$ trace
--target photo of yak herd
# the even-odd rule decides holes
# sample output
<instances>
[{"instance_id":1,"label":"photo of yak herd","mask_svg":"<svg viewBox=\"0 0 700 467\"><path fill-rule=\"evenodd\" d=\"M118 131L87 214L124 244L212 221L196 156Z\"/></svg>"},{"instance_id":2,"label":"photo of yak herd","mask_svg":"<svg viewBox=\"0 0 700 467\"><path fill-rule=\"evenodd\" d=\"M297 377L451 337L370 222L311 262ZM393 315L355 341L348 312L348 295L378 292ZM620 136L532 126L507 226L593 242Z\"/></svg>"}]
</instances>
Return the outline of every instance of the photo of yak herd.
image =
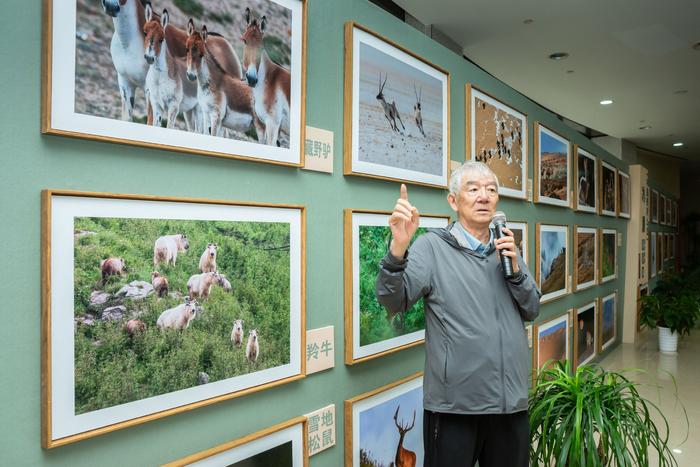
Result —
<instances>
[{"instance_id":1,"label":"photo of yak herd","mask_svg":"<svg viewBox=\"0 0 700 467\"><path fill-rule=\"evenodd\" d=\"M270 0L77 0L75 92L75 112L110 119L116 119L274 146L289 148L292 14L290 10Z\"/></svg>"},{"instance_id":2,"label":"photo of yak herd","mask_svg":"<svg viewBox=\"0 0 700 467\"><path fill-rule=\"evenodd\" d=\"M74 287L75 413L80 414L287 364L290 360L290 227L287 223L142 219L134 218L78 217L74 219Z\"/></svg>"}]
</instances>

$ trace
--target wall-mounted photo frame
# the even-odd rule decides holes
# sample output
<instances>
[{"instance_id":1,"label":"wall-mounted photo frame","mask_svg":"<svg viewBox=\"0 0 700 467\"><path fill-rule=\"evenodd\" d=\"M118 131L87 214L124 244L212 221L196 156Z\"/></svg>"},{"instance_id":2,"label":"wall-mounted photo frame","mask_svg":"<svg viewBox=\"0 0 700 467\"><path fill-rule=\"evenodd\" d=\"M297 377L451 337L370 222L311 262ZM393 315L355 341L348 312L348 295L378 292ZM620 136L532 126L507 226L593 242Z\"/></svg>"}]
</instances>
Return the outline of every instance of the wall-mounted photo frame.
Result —
<instances>
[{"instance_id":1,"label":"wall-mounted photo frame","mask_svg":"<svg viewBox=\"0 0 700 467\"><path fill-rule=\"evenodd\" d=\"M672 226L674 225L672 217L672 199L669 197L667 197L666 202L666 213L665 217L667 225Z\"/></svg>"},{"instance_id":2,"label":"wall-mounted photo frame","mask_svg":"<svg viewBox=\"0 0 700 467\"><path fill-rule=\"evenodd\" d=\"M663 272L664 268L664 248L663 233L658 232L656 237L657 249L656 262L657 272L659 273Z\"/></svg>"},{"instance_id":3,"label":"wall-mounted photo frame","mask_svg":"<svg viewBox=\"0 0 700 467\"><path fill-rule=\"evenodd\" d=\"M594 359L597 354L597 332L598 326L597 299L595 301L574 310L574 315L573 332L572 336L574 343L574 363L575 367L586 364Z\"/></svg>"},{"instance_id":4,"label":"wall-mounted photo frame","mask_svg":"<svg viewBox=\"0 0 700 467\"><path fill-rule=\"evenodd\" d=\"M542 294L539 302L544 303L561 297L569 293L569 248L568 244L569 230L567 225L553 225L537 223L536 228L536 282Z\"/></svg>"},{"instance_id":5,"label":"wall-mounted photo frame","mask_svg":"<svg viewBox=\"0 0 700 467\"><path fill-rule=\"evenodd\" d=\"M599 233L600 237L600 273L599 282L602 283L615 279L617 276L617 231L614 229L600 229Z\"/></svg>"},{"instance_id":6,"label":"wall-mounted photo frame","mask_svg":"<svg viewBox=\"0 0 700 467\"><path fill-rule=\"evenodd\" d=\"M670 233L671 240L670 249L671 259L674 259L676 255L676 245L678 240L677 238L677 234L673 233L671 235Z\"/></svg>"},{"instance_id":7,"label":"wall-mounted photo frame","mask_svg":"<svg viewBox=\"0 0 700 467\"><path fill-rule=\"evenodd\" d=\"M232 12L227 16L193 16L176 6L168 6L167 24L162 17L162 5L147 22L145 2L137 0L109 0L98 2L47 0L44 15L44 34L41 126L44 133L227 158L242 159L297 167L304 166L306 27L306 0L254 0L244 5L235 0L220 0L222 11ZM193 21L195 44L206 52L188 73L186 63L189 19ZM151 34L166 34L164 43L149 48L150 37L138 25L145 25ZM222 110L209 111L210 102L205 98L212 93L223 96ZM197 95L201 82L209 92ZM205 21L209 33L218 32L222 34L202 34ZM123 49L109 44L127 44ZM170 87L160 84L166 81L173 83Z\"/></svg>"},{"instance_id":8,"label":"wall-mounted photo frame","mask_svg":"<svg viewBox=\"0 0 700 467\"><path fill-rule=\"evenodd\" d=\"M570 339L571 311L563 313L535 325L535 347L533 353L533 378L549 363L550 365L556 361L566 361L571 359Z\"/></svg>"},{"instance_id":9,"label":"wall-mounted photo frame","mask_svg":"<svg viewBox=\"0 0 700 467\"><path fill-rule=\"evenodd\" d=\"M641 332L645 327L641 321L642 299L649 294L649 288L648 284L643 284L638 287L637 305L636 322L636 327L637 333Z\"/></svg>"},{"instance_id":10,"label":"wall-mounted photo frame","mask_svg":"<svg viewBox=\"0 0 700 467\"><path fill-rule=\"evenodd\" d=\"M399 181L442 188L446 188L449 176L450 146L450 73L391 40L355 22L346 22L345 27L344 165L344 174Z\"/></svg>"},{"instance_id":11,"label":"wall-mounted photo frame","mask_svg":"<svg viewBox=\"0 0 700 467\"><path fill-rule=\"evenodd\" d=\"M344 467L351 467L391 465L397 457L397 450L409 457L414 457L416 466L424 464L423 439L423 373L419 372L408 377L344 401L345 417L345 442Z\"/></svg>"},{"instance_id":12,"label":"wall-mounted photo frame","mask_svg":"<svg viewBox=\"0 0 700 467\"><path fill-rule=\"evenodd\" d=\"M645 235L640 241L639 266L639 279L640 283L645 284L648 280L648 262L649 264L648 256L649 248L648 246L649 242Z\"/></svg>"},{"instance_id":13,"label":"wall-mounted photo frame","mask_svg":"<svg viewBox=\"0 0 700 467\"><path fill-rule=\"evenodd\" d=\"M617 212L618 188L617 183L618 179L617 174L617 169L613 166L602 160L600 162L600 199L600 215L616 216Z\"/></svg>"},{"instance_id":14,"label":"wall-mounted photo frame","mask_svg":"<svg viewBox=\"0 0 700 467\"><path fill-rule=\"evenodd\" d=\"M575 162L574 167L575 167L574 186L575 190L574 199L574 209L584 212L597 213L597 194L598 192L596 184L598 172L598 158L577 145L574 145Z\"/></svg>"},{"instance_id":15,"label":"wall-mounted photo frame","mask_svg":"<svg viewBox=\"0 0 700 467\"><path fill-rule=\"evenodd\" d=\"M617 291L600 298L600 316L599 321L600 325L599 340L599 352L605 351L609 347L615 342L617 329L616 320L617 298Z\"/></svg>"},{"instance_id":16,"label":"wall-mounted photo frame","mask_svg":"<svg viewBox=\"0 0 700 467\"><path fill-rule=\"evenodd\" d=\"M524 261L527 266L528 263L528 250L528 226L527 222L513 221L507 220L507 226L513 233L515 242Z\"/></svg>"},{"instance_id":17,"label":"wall-mounted photo frame","mask_svg":"<svg viewBox=\"0 0 700 467\"><path fill-rule=\"evenodd\" d=\"M576 225L574 231L575 260L574 267L574 290L579 291L593 286L597 284L598 259L598 229L594 228L584 227Z\"/></svg>"},{"instance_id":18,"label":"wall-mounted photo frame","mask_svg":"<svg viewBox=\"0 0 700 467\"><path fill-rule=\"evenodd\" d=\"M423 343L425 338L425 323L423 301L420 300L404 313L389 317L387 311L377 300L375 290L375 282L380 266L381 259L387 254L391 233L388 222L392 212L345 209L344 214L345 231L344 240L345 308L345 363L350 365L375 358ZM413 241L429 229L445 227L449 224L449 216L421 215L421 226L414 237Z\"/></svg>"},{"instance_id":19,"label":"wall-mounted photo frame","mask_svg":"<svg viewBox=\"0 0 700 467\"><path fill-rule=\"evenodd\" d=\"M679 206L677 201L674 201L673 209L674 217L674 224L673 222L674 227L678 228L680 223L679 216Z\"/></svg>"},{"instance_id":20,"label":"wall-mounted photo frame","mask_svg":"<svg viewBox=\"0 0 700 467\"><path fill-rule=\"evenodd\" d=\"M649 266L650 273L650 277L653 278L657 275L657 271L658 265L657 261L658 257L657 250L658 246L657 237L657 232L651 232L650 237L650 253L649 258L650 268Z\"/></svg>"},{"instance_id":21,"label":"wall-mounted photo frame","mask_svg":"<svg viewBox=\"0 0 700 467\"><path fill-rule=\"evenodd\" d=\"M535 159L534 170L534 202L564 207L571 207L570 192L570 182L569 171L571 164L571 144L567 139L538 122L534 122L534 155Z\"/></svg>"},{"instance_id":22,"label":"wall-mounted photo frame","mask_svg":"<svg viewBox=\"0 0 700 467\"><path fill-rule=\"evenodd\" d=\"M651 222L658 223L659 217L659 193L656 189L652 189L651 196Z\"/></svg>"},{"instance_id":23,"label":"wall-mounted photo frame","mask_svg":"<svg viewBox=\"0 0 700 467\"><path fill-rule=\"evenodd\" d=\"M51 448L297 380L305 375L305 207L299 206L53 190L42 191L42 444Z\"/></svg>"},{"instance_id":24,"label":"wall-mounted photo frame","mask_svg":"<svg viewBox=\"0 0 700 467\"><path fill-rule=\"evenodd\" d=\"M672 234L670 233L665 233L665 249L664 247L665 254L665 258L667 261L671 259L672 259Z\"/></svg>"},{"instance_id":25,"label":"wall-mounted photo frame","mask_svg":"<svg viewBox=\"0 0 700 467\"><path fill-rule=\"evenodd\" d=\"M618 200L617 204L618 208L618 216L620 217L629 219L631 214L631 191L630 178L628 174L618 169Z\"/></svg>"},{"instance_id":26,"label":"wall-mounted photo frame","mask_svg":"<svg viewBox=\"0 0 700 467\"><path fill-rule=\"evenodd\" d=\"M211 467L215 466L228 467L245 467L264 466L287 467L308 467L307 430L307 418L302 416L240 438L165 464L163 467Z\"/></svg>"},{"instance_id":27,"label":"wall-mounted photo frame","mask_svg":"<svg viewBox=\"0 0 700 467\"><path fill-rule=\"evenodd\" d=\"M466 130L466 160L475 160L487 164L499 179L499 195L521 199L527 199L528 159L528 127L526 114L519 112L502 101L470 84L465 85Z\"/></svg>"},{"instance_id":28,"label":"wall-mounted photo frame","mask_svg":"<svg viewBox=\"0 0 700 467\"><path fill-rule=\"evenodd\" d=\"M667 225L666 214L667 212L666 207L667 203L667 199L665 195L661 193L660 195L659 208L659 223L662 225Z\"/></svg>"}]
</instances>

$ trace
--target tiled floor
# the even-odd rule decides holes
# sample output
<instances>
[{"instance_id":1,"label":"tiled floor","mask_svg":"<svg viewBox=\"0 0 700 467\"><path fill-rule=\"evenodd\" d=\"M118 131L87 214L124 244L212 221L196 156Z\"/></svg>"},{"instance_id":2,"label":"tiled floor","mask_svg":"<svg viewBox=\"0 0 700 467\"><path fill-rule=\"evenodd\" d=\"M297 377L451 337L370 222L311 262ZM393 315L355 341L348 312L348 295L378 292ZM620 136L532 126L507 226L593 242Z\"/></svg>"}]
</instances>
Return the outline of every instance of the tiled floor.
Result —
<instances>
[{"instance_id":1,"label":"tiled floor","mask_svg":"<svg viewBox=\"0 0 700 467\"><path fill-rule=\"evenodd\" d=\"M650 330L641 334L637 344L622 344L600 362L607 370L640 369L645 372L635 374L631 373L633 379L641 384L640 393L659 406L670 423L671 445L680 467L693 467L700 466L700 330L696 330L692 335L681 340L677 354L663 354L658 351L657 330ZM685 407L690 424L689 433L684 412L675 397L676 387L679 399ZM687 434L687 440L682 443Z\"/></svg>"}]
</instances>

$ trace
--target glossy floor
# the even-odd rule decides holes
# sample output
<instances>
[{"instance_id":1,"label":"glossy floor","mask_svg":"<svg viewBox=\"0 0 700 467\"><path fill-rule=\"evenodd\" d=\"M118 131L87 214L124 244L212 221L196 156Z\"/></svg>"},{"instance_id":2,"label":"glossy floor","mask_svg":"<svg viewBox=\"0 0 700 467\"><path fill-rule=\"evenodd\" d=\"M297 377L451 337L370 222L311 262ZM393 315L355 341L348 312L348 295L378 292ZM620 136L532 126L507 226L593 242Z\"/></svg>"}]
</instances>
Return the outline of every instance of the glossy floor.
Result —
<instances>
[{"instance_id":1,"label":"glossy floor","mask_svg":"<svg viewBox=\"0 0 700 467\"><path fill-rule=\"evenodd\" d=\"M700 330L680 341L677 354L663 354L658 351L657 330L651 330L641 333L636 344L621 344L600 363L607 370L640 369L645 371L637 373L630 373L635 381L641 382L640 392L651 401L659 405L670 425L670 443L679 466L684 467L693 467L700 466ZM683 408L676 401L681 401L685 408L689 422L689 428ZM650 464L655 466L656 458L652 458Z\"/></svg>"}]
</instances>

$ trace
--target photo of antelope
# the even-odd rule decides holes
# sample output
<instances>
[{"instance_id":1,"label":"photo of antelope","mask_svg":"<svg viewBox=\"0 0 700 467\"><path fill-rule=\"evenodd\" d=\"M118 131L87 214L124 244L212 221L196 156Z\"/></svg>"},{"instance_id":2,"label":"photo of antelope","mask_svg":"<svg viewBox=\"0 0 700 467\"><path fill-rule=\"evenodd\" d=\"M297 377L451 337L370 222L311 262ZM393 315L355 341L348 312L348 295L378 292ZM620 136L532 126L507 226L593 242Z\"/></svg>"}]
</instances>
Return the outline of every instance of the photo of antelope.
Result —
<instances>
[{"instance_id":1,"label":"photo of antelope","mask_svg":"<svg viewBox=\"0 0 700 467\"><path fill-rule=\"evenodd\" d=\"M130 144L149 143L166 145L180 149L298 164L301 158L303 56L304 0L74 0L59 3L52 8L54 34L64 35L74 46L75 54L72 60L65 60L58 48L51 50L53 65L47 76L53 99L46 103L51 120L44 127L45 132L69 131L76 136L99 136ZM73 86L61 86L62 79L70 81Z\"/></svg>"},{"instance_id":2,"label":"photo of antelope","mask_svg":"<svg viewBox=\"0 0 700 467\"><path fill-rule=\"evenodd\" d=\"M380 36L354 23L346 23L346 43L352 50L352 60L346 60L346 93L352 94L352 105L345 108L346 125L350 124L352 132L350 160L346 160L346 173L379 177L440 186L446 186L449 146L447 138L449 123L449 100L448 93L449 73Z\"/></svg>"}]
</instances>

